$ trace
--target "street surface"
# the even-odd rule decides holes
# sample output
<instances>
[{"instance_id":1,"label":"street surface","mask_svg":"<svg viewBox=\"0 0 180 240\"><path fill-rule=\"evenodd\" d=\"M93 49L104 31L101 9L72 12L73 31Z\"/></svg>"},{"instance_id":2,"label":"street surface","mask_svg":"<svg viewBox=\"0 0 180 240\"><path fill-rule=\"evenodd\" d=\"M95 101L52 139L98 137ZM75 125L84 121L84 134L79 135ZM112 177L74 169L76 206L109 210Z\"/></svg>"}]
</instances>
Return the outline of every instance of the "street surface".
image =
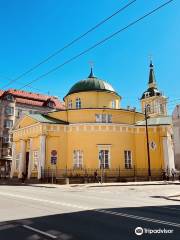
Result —
<instances>
[{"instance_id":1,"label":"street surface","mask_svg":"<svg viewBox=\"0 0 180 240\"><path fill-rule=\"evenodd\" d=\"M99 184L83 185L19 185L15 186L5 185L0 185L0 240L48 240L52 239L65 240L104 240L108 239L113 240L150 239L157 240L155 239L180 240L180 184L148 184L138 183L138 185L132 184L118 184L114 183L103 185ZM136 230L138 235L134 234L137 227L143 228Z\"/></svg>"}]
</instances>

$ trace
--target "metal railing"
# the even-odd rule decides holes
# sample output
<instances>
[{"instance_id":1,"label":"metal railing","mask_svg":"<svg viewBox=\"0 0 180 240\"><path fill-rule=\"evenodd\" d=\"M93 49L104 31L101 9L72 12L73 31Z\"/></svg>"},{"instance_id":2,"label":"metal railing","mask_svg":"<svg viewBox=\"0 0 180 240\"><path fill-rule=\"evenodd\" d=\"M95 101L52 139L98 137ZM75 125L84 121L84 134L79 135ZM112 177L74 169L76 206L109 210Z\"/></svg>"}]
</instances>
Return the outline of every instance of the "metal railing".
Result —
<instances>
[{"instance_id":1,"label":"metal railing","mask_svg":"<svg viewBox=\"0 0 180 240\"><path fill-rule=\"evenodd\" d=\"M139 168L123 169L119 168L103 169L86 168L78 169L59 169L55 168L53 169L47 168L49 169L42 170L42 179L44 179L50 182L51 182L51 179L55 179L55 180L59 181L63 179L68 178L73 181L79 180L81 182L93 182L98 181L102 182L115 181L126 181L131 180L129 181L144 180L148 180L149 176L148 175L148 169ZM163 173L163 169L151 169L151 179L158 180L162 180Z\"/></svg>"}]
</instances>

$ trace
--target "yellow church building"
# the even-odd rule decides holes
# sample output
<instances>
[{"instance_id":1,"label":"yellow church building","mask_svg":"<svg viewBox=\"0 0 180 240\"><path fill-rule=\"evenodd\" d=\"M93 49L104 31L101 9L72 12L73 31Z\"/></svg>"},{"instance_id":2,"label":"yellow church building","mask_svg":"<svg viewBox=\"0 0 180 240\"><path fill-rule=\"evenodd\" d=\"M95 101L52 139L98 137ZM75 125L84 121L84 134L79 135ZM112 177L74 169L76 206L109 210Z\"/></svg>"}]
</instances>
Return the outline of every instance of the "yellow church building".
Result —
<instances>
[{"instance_id":1,"label":"yellow church building","mask_svg":"<svg viewBox=\"0 0 180 240\"><path fill-rule=\"evenodd\" d=\"M84 175L92 175L95 170L99 173L103 170L107 176L123 177L142 176L155 176L160 178L164 169L170 172L174 165L172 138L172 124L171 117L167 116L167 112L166 107L167 99L157 88L152 61L151 61L149 76L148 88L143 94L141 98L142 112L137 112L135 108L131 109L125 109L121 108L121 97L113 88L109 83L94 76L92 69L87 79L79 81L73 85L67 94L64 99L66 109L49 113L47 115L39 114L33 114L25 116L18 122L12 131L13 135L11 177L15 177L22 178L22 174L30 178L36 178L41 179L46 177L54 168L54 175L70 177ZM144 114L145 109L148 116L147 127Z\"/></svg>"}]
</instances>

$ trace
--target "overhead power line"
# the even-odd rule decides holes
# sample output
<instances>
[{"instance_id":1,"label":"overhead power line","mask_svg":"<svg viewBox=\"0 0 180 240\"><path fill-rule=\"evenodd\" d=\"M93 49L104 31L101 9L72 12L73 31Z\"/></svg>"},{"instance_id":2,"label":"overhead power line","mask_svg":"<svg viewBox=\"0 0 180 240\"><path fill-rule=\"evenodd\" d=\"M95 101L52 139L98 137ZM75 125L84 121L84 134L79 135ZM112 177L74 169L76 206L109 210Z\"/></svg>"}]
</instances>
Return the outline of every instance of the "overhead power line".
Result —
<instances>
[{"instance_id":1,"label":"overhead power line","mask_svg":"<svg viewBox=\"0 0 180 240\"><path fill-rule=\"evenodd\" d=\"M114 37L124 31L141 21L147 17L151 15L157 11L161 9L175 0L169 0L162 4L158 6L158 7L147 13L141 17L132 22L124 27L117 31L100 41L88 48L78 54L67 60L63 63L59 65L54 68L53 68L49 71L41 75L35 79L24 85L19 89L21 89L26 87L39 80L56 71L66 65L75 60L81 56L89 52L100 45L101 45Z\"/></svg>"},{"instance_id":2,"label":"overhead power line","mask_svg":"<svg viewBox=\"0 0 180 240\"><path fill-rule=\"evenodd\" d=\"M68 48L80 40L93 31L98 28L105 23L115 16L122 12L123 11L131 5L137 1L138 0L134 0L130 2L116 11L111 15L101 21L87 31L76 38L61 48L57 50L57 51L53 53L43 60L29 69L23 73L21 74L13 80L12 80L8 83L1 88L4 88L8 86L13 83L22 78L42 65L62 52L66 49Z\"/></svg>"}]
</instances>

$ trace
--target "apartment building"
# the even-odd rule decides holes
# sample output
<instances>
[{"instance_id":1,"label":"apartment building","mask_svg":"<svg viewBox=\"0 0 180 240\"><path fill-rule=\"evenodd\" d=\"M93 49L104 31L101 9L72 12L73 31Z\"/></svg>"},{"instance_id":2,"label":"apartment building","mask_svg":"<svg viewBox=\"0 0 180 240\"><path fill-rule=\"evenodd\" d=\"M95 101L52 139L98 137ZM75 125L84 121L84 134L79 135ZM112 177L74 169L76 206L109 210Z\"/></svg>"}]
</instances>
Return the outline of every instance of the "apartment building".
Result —
<instances>
[{"instance_id":1,"label":"apartment building","mask_svg":"<svg viewBox=\"0 0 180 240\"><path fill-rule=\"evenodd\" d=\"M24 91L13 89L9 89L5 91L0 90L0 173L9 172L11 164L12 156L12 139L10 131L14 124L25 115L28 114L42 113L44 114L48 112L52 112L52 111L64 109L64 103L60 101L57 97L45 95Z\"/></svg>"},{"instance_id":2,"label":"apartment building","mask_svg":"<svg viewBox=\"0 0 180 240\"><path fill-rule=\"evenodd\" d=\"M174 139L174 148L175 160L175 164L176 168L180 170L180 104L176 106L173 112L173 123Z\"/></svg>"}]
</instances>

